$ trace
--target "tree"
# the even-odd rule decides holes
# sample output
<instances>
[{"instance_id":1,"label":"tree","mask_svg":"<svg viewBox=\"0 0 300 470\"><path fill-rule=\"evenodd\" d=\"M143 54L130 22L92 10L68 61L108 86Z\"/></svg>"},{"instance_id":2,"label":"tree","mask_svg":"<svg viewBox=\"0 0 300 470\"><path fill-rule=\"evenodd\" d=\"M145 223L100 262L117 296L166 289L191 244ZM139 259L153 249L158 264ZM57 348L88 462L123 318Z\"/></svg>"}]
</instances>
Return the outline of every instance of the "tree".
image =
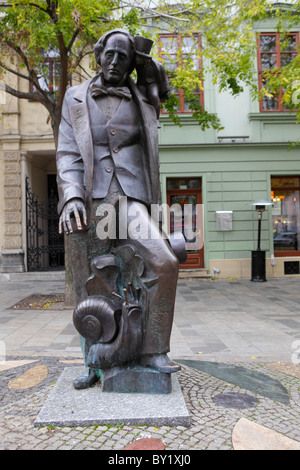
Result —
<instances>
[{"instance_id":1,"label":"tree","mask_svg":"<svg viewBox=\"0 0 300 470\"><path fill-rule=\"evenodd\" d=\"M234 95L242 91L242 82L248 84L253 73L251 59L255 45L251 26L254 19L264 14L269 3L265 0L230 1L226 0L211 1L191 0L177 6L170 0L153 1L153 9L150 2L142 2L122 0L13 0L0 6L0 40L1 44L0 63L1 78L5 83L5 91L21 99L28 99L39 102L48 110L56 145L64 95L74 75L79 73L88 78L87 71L83 69L82 60L93 53L93 46L103 32L116 27L124 27L131 32L154 38L161 32L168 32L192 36L195 31L200 31L202 36L202 49L199 57L209 62L207 67L202 60L202 69L195 70L191 65L188 58L177 67L171 78L172 85L183 89L194 116L203 129L210 126L219 129L220 125L217 116L206 111L195 97L193 89L202 88L206 73L209 71L220 90L229 89ZM14 74L28 82L28 93L11 87L6 77L7 72ZM176 113L176 100L173 94L166 107L175 123L179 123ZM49 59L56 67L49 78Z\"/></svg>"},{"instance_id":2,"label":"tree","mask_svg":"<svg viewBox=\"0 0 300 470\"><path fill-rule=\"evenodd\" d=\"M13 88L6 82L5 91L21 99L29 99L40 103L45 106L49 113L55 141L57 144L58 128L61 116L62 104L65 92L71 81L72 72L80 71L81 63L84 57L91 52L91 46L109 24L113 27L119 23L109 19L109 14L117 3L109 0L95 0L59 0L55 1L45 0L15 0L8 4L4 4L0 10L2 14L0 30L0 41L2 46L0 58L0 65L2 73L2 80L6 80L5 73L10 72L28 82L28 92L21 91ZM56 85L52 76L49 82L49 72L47 61L49 57L56 58L58 65L55 79ZM44 86L40 83L42 77Z\"/></svg>"}]
</instances>

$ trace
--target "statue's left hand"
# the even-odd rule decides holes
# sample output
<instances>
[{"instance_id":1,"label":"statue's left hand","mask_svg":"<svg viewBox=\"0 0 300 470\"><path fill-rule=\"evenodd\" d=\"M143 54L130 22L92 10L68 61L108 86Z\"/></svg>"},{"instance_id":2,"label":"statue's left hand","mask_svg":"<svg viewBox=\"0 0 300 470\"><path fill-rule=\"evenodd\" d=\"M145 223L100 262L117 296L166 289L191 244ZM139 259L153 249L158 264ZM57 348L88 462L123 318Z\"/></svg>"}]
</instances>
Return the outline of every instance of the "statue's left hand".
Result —
<instances>
[{"instance_id":1,"label":"statue's left hand","mask_svg":"<svg viewBox=\"0 0 300 470\"><path fill-rule=\"evenodd\" d=\"M74 198L67 202L63 208L59 221L59 232L61 235L64 231L67 235L75 231L79 231L83 230L83 227L87 225L87 219L85 206L83 201L78 198ZM75 229L73 228L72 219L75 220Z\"/></svg>"}]
</instances>

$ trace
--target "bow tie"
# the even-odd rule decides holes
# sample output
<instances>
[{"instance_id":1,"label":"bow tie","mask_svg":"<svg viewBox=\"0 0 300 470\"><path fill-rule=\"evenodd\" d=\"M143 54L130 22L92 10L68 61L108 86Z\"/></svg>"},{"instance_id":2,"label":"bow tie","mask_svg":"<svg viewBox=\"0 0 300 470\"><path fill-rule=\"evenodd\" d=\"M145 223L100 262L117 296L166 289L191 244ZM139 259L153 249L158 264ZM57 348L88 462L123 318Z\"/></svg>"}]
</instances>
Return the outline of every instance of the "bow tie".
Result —
<instances>
[{"instance_id":1,"label":"bow tie","mask_svg":"<svg viewBox=\"0 0 300 470\"><path fill-rule=\"evenodd\" d=\"M105 96L109 95L112 96L116 96L130 100L132 96L128 88L126 87L110 87L108 88L102 85L93 84L91 87L91 93L93 98L95 98L99 96Z\"/></svg>"}]
</instances>

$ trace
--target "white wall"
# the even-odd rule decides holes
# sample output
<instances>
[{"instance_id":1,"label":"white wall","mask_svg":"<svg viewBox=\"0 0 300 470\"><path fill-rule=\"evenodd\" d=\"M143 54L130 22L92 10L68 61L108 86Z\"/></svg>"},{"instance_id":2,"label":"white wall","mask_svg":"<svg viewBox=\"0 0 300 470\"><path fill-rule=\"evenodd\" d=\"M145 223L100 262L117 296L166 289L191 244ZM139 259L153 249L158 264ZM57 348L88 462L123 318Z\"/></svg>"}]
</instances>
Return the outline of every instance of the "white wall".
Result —
<instances>
[{"instance_id":1,"label":"white wall","mask_svg":"<svg viewBox=\"0 0 300 470\"><path fill-rule=\"evenodd\" d=\"M215 102L216 112L224 129L218 133L218 137L225 136L225 137L234 136L250 136L250 125L248 117L250 110L250 96L249 91L245 88L243 93L235 97L226 91L219 93L216 89L215 94Z\"/></svg>"}]
</instances>

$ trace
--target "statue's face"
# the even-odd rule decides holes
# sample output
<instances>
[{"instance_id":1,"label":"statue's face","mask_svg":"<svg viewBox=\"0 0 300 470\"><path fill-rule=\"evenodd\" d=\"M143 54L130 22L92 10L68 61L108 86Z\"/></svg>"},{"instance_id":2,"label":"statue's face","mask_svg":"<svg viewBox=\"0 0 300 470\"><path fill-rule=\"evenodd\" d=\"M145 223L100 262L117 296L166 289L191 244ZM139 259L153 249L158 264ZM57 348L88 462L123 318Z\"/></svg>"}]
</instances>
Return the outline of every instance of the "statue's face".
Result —
<instances>
[{"instance_id":1,"label":"statue's face","mask_svg":"<svg viewBox=\"0 0 300 470\"><path fill-rule=\"evenodd\" d=\"M134 52L129 40L124 34L114 34L108 38L107 42L101 55L101 67L104 79L109 85L116 86L121 86L126 79L130 71Z\"/></svg>"}]
</instances>

